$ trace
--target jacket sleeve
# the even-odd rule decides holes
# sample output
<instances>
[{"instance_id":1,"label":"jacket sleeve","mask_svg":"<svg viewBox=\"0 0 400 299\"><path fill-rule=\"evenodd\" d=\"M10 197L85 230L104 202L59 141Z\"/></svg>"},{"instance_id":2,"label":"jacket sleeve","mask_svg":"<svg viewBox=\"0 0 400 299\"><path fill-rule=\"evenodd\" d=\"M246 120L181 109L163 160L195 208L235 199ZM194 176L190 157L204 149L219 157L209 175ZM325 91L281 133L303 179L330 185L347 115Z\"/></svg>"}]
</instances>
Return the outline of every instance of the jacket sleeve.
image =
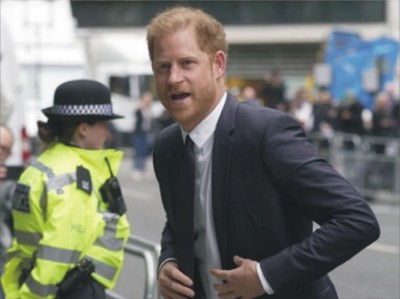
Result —
<instances>
[{"instance_id":1,"label":"jacket sleeve","mask_svg":"<svg viewBox=\"0 0 400 299\"><path fill-rule=\"evenodd\" d=\"M165 146L163 147L163 142L159 140L166 138L161 134L159 138L158 138L154 148L153 155L153 163L155 174L159 184L162 202L166 213L166 222L164 228L162 232L161 241L161 253L159 259L158 268L167 260L175 259L175 238L171 218L172 210L171 205L171 201L170 196L168 191L170 187L169 185L171 173L168 172L167 164L168 160L165 155Z\"/></svg>"},{"instance_id":2,"label":"jacket sleeve","mask_svg":"<svg viewBox=\"0 0 400 299\"><path fill-rule=\"evenodd\" d=\"M18 256L18 251L16 241L14 238L13 242L13 246L9 249L7 253L7 257L8 261L5 265L4 273L1 278L1 281L5 295L6 295L6 299L19 299L19 286L18 282L14 277L21 277L21 268L22 258Z\"/></svg>"},{"instance_id":3,"label":"jacket sleeve","mask_svg":"<svg viewBox=\"0 0 400 299\"><path fill-rule=\"evenodd\" d=\"M266 127L264 135L263 154L265 163L285 198L290 201L293 208L306 215L321 226L308 237L301 242L290 246L278 253L261 261L260 265L264 275L276 293L285 290L296 289L320 277L346 261L378 238L380 233L378 222L365 200L354 188L325 161L317 156L312 146L309 142L300 126L289 115L280 115Z\"/></svg>"}]
</instances>

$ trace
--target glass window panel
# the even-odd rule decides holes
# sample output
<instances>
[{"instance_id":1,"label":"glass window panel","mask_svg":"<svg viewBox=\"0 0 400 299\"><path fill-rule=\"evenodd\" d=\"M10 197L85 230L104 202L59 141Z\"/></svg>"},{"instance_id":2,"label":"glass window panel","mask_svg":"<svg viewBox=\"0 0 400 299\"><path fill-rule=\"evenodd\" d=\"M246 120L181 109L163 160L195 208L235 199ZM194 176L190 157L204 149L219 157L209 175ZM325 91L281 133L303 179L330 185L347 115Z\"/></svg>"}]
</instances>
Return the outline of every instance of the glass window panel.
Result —
<instances>
[{"instance_id":1,"label":"glass window panel","mask_svg":"<svg viewBox=\"0 0 400 299\"><path fill-rule=\"evenodd\" d=\"M137 26L146 26L152 17L157 13L167 8L177 5L188 5L201 8L214 16L225 25L298 24L329 23L336 23L385 22L386 1L382 0L360 1L356 0L346 1L301 0L283 1L273 1L268 1L115 1L71 1L72 11L78 22L78 27L114 27Z\"/></svg>"}]
</instances>

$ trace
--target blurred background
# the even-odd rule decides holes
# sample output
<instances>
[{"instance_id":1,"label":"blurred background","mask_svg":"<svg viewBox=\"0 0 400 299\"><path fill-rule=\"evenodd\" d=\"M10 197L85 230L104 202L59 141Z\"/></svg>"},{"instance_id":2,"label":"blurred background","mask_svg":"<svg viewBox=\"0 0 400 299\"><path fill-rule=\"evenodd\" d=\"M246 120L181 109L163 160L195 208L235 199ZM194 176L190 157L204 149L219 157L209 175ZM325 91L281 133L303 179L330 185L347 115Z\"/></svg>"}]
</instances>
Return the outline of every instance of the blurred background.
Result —
<instances>
[{"instance_id":1,"label":"blurred background","mask_svg":"<svg viewBox=\"0 0 400 299\"><path fill-rule=\"evenodd\" d=\"M158 12L173 5L186 4L201 8L217 18L225 27L230 48L227 75L227 89L241 100L285 111L299 121L321 155L332 163L370 202L382 222L383 232L380 241L345 267L333 273L341 298L399 299L399 211L400 197L399 26L400 0L344 1L309 1L305 0L281 1L133 1L1 0L1 122L10 126L16 137L12 158L7 161L9 167L21 170L39 153L36 122L45 118L40 109L51 106L55 87L65 81L80 78L92 78L110 86L115 113L125 115L124 119L111 122L115 137L111 145L123 149L126 153L120 176L129 202L129 215L134 234L149 241L153 245L158 243L164 220L158 190L148 155L145 173L138 174L134 168L135 149L131 141L136 124L136 113L143 93L150 92L155 97L150 106L152 121L149 139L153 139L161 129L172 122L161 106L154 89L154 85L145 36L147 23ZM115 290L129 299L155 296L146 294L145 279L152 279L145 270L139 253L128 257L122 278ZM144 252L146 246L139 243L137 251Z\"/></svg>"}]
</instances>

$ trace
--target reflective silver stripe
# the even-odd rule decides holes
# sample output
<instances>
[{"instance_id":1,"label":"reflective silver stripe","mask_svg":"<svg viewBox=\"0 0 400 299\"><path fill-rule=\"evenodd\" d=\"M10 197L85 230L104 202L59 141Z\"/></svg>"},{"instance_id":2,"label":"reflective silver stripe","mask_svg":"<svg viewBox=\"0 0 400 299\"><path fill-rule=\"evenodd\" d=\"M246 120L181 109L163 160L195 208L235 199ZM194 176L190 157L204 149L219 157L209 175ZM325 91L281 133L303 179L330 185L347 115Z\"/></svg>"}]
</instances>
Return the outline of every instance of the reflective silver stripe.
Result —
<instances>
[{"instance_id":1,"label":"reflective silver stripe","mask_svg":"<svg viewBox=\"0 0 400 299\"><path fill-rule=\"evenodd\" d=\"M113 236L109 235L104 235L96 240L95 245L98 246L105 248L111 251L119 251L123 249L123 238L120 238L118 239Z\"/></svg>"},{"instance_id":2,"label":"reflective silver stripe","mask_svg":"<svg viewBox=\"0 0 400 299\"><path fill-rule=\"evenodd\" d=\"M116 275L117 269L111 266L91 257L86 257L87 259L92 261L94 263L95 267L95 273L104 278L111 281L114 277Z\"/></svg>"},{"instance_id":3,"label":"reflective silver stripe","mask_svg":"<svg viewBox=\"0 0 400 299\"><path fill-rule=\"evenodd\" d=\"M104 235L100 237L96 240L95 245L106 248L107 249L113 251L119 251L123 249L123 238L117 238L115 237L117 230L117 225L119 220L119 216L115 214L107 212L105 212L101 214L103 214L103 218L106 224L105 229Z\"/></svg>"},{"instance_id":4,"label":"reflective silver stripe","mask_svg":"<svg viewBox=\"0 0 400 299\"><path fill-rule=\"evenodd\" d=\"M42 172L46 174L49 179L47 183L48 190L56 190L57 194L62 194L63 192L62 187L63 187L70 184L75 181L76 181L76 175L75 173L71 174L65 174L57 176L56 177L52 169L37 160L34 160L31 165L35 168Z\"/></svg>"},{"instance_id":5,"label":"reflective silver stripe","mask_svg":"<svg viewBox=\"0 0 400 299\"><path fill-rule=\"evenodd\" d=\"M17 240L18 243L20 244L32 246L38 246L39 242L42 238L42 234L41 233L29 232L19 230L15 230L15 236Z\"/></svg>"},{"instance_id":6,"label":"reflective silver stripe","mask_svg":"<svg viewBox=\"0 0 400 299\"><path fill-rule=\"evenodd\" d=\"M45 285L38 283L30 274L25 283L27 285L31 292L42 297L46 297L50 295L54 295L55 297L57 289L55 285Z\"/></svg>"},{"instance_id":7,"label":"reflective silver stripe","mask_svg":"<svg viewBox=\"0 0 400 299\"><path fill-rule=\"evenodd\" d=\"M109 224L114 224L116 226L120 218L118 214L112 213L107 211L99 210L97 211L103 216L103 220L105 221L107 226L109 226Z\"/></svg>"},{"instance_id":8,"label":"reflective silver stripe","mask_svg":"<svg viewBox=\"0 0 400 299\"><path fill-rule=\"evenodd\" d=\"M74 264L78 262L81 253L80 251L64 249L41 245L39 248L37 257L44 260L47 260L61 263Z\"/></svg>"},{"instance_id":9,"label":"reflective silver stripe","mask_svg":"<svg viewBox=\"0 0 400 299\"><path fill-rule=\"evenodd\" d=\"M49 178L54 177L54 172L48 167L44 164L38 161L39 160L35 160L31 163L31 167L32 166L40 171L45 173L48 177Z\"/></svg>"},{"instance_id":10,"label":"reflective silver stripe","mask_svg":"<svg viewBox=\"0 0 400 299\"><path fill-rule=\"evenodd\" d=\"M76 173L71 173L67 174L64 174L56 176L50 177L46 184L47 188L48 191L53 190L59 190L63 188L65 186L67 186L71 184L76 181Z\"/></svg>"},{"instance_id":11,"label":"reflective silver stripe","mask_svg":"<svg viewBox=\"0 0 400 299\"><path fill-rule=\"evenodd\" d=\"M40 206L42 211L43 221L46 222L47 220L47 209L48 205L47 198L47 190L46 186L44 186L40 199Z\"/></svg>"}]
</instances>

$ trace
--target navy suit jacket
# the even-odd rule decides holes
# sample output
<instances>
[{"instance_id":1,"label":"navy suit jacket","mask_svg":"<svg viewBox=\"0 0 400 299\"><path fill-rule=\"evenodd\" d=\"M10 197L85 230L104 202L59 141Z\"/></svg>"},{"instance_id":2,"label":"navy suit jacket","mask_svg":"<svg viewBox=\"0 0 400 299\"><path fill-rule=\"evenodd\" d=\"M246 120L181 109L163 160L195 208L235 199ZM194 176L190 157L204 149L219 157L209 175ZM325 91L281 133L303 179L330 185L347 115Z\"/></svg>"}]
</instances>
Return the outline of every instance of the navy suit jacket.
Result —
<instances>
[{"instance_id":1,"label":"navy suit jacket","mask_svg":"<svg viewBox=\"0 0 400 299\"><path fill-rule=\"evenodd\" d=\"M376 218L361 195L325 161L318 156L297 122L288 115L272 109L239 104L229 93L215 132L212 159L212 201L216 235L223 269L234 269L233 256L237 255L259 262L264 275L275 292L273 296L266 295L261 298L332 299L337 297L336 290L326 274L353 256L379 237L379 228ZM160 264L166 259L175 257L174 241L176 176L176 168L183 143L179 126L175 123L160 134L154 152L154 167L159 186L167 220L162 234ZM195 289L199 290L201 282L195 278ZM318 224L319 228L313 232L313 222Z\"/></svg>"}]
</instances>

